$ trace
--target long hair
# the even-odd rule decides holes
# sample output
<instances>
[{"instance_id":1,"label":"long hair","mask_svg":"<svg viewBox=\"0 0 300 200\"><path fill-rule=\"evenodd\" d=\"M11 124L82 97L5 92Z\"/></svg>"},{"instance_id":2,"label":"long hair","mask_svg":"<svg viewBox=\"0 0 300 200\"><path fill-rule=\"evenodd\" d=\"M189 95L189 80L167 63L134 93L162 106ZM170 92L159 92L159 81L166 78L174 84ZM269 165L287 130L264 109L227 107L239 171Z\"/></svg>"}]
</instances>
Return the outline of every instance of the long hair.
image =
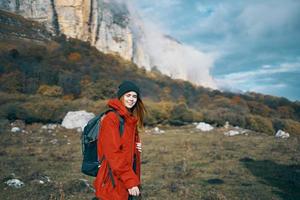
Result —
<instances>
[{"instance_id":1,"label":"long hair","mask_svg":"<svg viewBox=\"0 0 300 200\"><path fill-rule=\"evenodd\" d=\"M144 119L147 112L147 111L141 98L138 95L137 100L137 101L135 105L130 110L130 111L133 115L137 117L138 121L138 127L143 129L144 127ZM124 96L123 96L120 98L121 102L124 102Z\"/></svg>"}]
</instances>

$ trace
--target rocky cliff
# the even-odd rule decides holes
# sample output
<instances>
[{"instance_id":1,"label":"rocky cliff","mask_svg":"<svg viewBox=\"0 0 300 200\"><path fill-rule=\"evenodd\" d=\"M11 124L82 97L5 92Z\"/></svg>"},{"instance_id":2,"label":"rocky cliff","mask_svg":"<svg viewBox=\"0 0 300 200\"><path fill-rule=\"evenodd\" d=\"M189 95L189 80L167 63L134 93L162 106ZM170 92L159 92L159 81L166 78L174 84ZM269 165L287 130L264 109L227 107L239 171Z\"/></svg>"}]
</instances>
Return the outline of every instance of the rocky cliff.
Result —
<instances>
[{"instance_id":1,"label":"rocky cliff","mask_svg":"<svg viewBox=\"0 0 300 200\"><path fill-rule=\"evenodd\" d=\"M0 8L21 15L25 17L42 23L54 34L62 33L69 37L76 38L84 41L88 41L99 50L108 53L116 53L128 60L132 60L140 66L145 65L149 66L151 64L144 59L144 53L139 45L139 41L136 41L132 38L136 38L133 33L132 28L130 25L130 14L125 4L116 1L96 0L12 0L4 0L0 2Z\"/></svg>"},{"instance_id":2,"label":"rocky cliff","mask_svg":"<svg viewBox=\"0 0 300 200\"><path fill-rule=\"evenodd\" d=\"M215 84L209 73L209 69L213 66L213 61L212 57L189 47L181 44L168 37L166 37L154 30L145 29L143 23L128 7L128 5L119 0L21 0L0 0L0 9L7 10L44 24L53 34L58 34L62 33L69 37L75 38L89 42L99 50L105 53L109 53L118 54L122 57L135 63L140 67L144 67L149 71L154 65L162 72L174 78L178 78L191 81L202 86L216 88Z\"/></svg>"}]
</instances>

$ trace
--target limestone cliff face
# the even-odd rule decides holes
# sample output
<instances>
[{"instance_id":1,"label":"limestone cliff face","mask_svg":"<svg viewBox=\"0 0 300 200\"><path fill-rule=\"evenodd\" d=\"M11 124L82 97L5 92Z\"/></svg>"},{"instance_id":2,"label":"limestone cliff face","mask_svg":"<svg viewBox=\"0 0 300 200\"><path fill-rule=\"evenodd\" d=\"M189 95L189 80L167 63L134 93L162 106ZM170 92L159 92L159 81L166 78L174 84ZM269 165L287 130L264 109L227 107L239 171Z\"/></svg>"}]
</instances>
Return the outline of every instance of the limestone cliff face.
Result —
<instances>
[{"instance_id":1,"label":"limestone cliff face","mask_svg":"<svg viewBox=\"0 0 300 200\"><path fill-rule=\"evenodd\" d=\"M129 22L130 18L130 14L125 4L113 0L107 1L109 0L2 0L0 3L0 9L7 10L23 16L27 18L41 22L51 31L55 34L63 33L68 37L76 38L84 41L88 41L99 50L108 53L118 54L122 57L128 60L132 60L140 66L146 65L150 65L147 60L143 60L146 54L142 52L143 48L139 47L139 42L134 40L135 37ZM137 51L137 55L133 54Z\"/></svg>"},{"instance_id":2,"label":"limestone cliff face","mask_svg":"<svg viewBox=\"0 0 300 200\"><path fill-rule=\"evenodd\" d=\"M165 36L152 27L145 27L139 16L137 16L130 6L125 4L123 0L0 0L0 8L43 23L52 33L57 34L63 33L68 37L75 38L89 42L99 50L105 53L109 53L118 54L122 57L135 63L141 67L145 67L148 71L154 66L162 72L174 78L178 78L191 81L195 83L208 87L216 88L215 82L209 73L210 68L212 68L214 59L212 55L203 53L187 45L183 45L171 38Z\"/></svg>"}]
</instances>

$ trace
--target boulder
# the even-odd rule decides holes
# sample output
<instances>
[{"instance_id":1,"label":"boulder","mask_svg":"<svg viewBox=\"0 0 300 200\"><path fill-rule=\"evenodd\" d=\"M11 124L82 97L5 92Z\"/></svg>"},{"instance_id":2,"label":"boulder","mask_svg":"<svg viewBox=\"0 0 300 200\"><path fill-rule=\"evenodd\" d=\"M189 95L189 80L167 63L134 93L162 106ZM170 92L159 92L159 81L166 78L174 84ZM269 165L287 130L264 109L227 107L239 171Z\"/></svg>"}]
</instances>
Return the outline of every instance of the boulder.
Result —
<instances>
[{"instance_id":1,"label":"boulder","mask_svg":"<svg viewBox=\"0 0 300 200\"><path fill-rule=\"evenodd\" d=\"M157 134L165 133L165 131L160 129L157 127L156 126L153 130L154 133Z\"/></svg>"},{"instance_id":2,"label":"boulder","mask_svg":"<svg viewBox=\"0 0 300 200\"><path fill-rule=\"evenodd\" d=\"M214 127L209 124L204 122L201 122L197 124L196 128L202 131L210 131L214 129Z\"/></svg>"},{"instance_id":3,"label":"boulder","mask_svg":"<svg viewBox=\"0 0 300 200\"><path fill-rule=\"evenodd\" d=\"M22 130L18 127L12 127L11 132L16 133L16 132L20 132Z\"/></svg>"},{"instance_id":4,"label":"boulder","mask_svg":"<svg viewBox=\"0 0 300 200\"><path fill-rule=\"evenodd\" d=\"M232 127L234 128L230 130L225 132L224 133L225 136L232 136L239 135L243 134L248 135L248 132L250 132L250 130L241 128L237 126L234 126L236 127Z\"/></svg>"},{"instance_id":5,"label":"boulder","mask_svg":"<svg viewBox=\"0 0 300 200\"><path fill-rule=\"evenodd\" d=\"M238 135L243 133L236 130L230 130L224 133L225 136L233 136Z\"/></svg>"},{"instance_id":6,"label":"boulder","mask_svg":"<svg viewBox=\"0 0 300 200\"><path fill-rule=\"evenodd\" d=\"M24 183L18 179L11 179L9 180L8 180L5 182L8 186L16 188L20 188L24 186Z\"/></svg>"},{"instance_id":7,"label":"boulder","mask_svg":"<svg viewBox=\"0 0 300 200\"><path fill-rule=\"evenodd\" d=\"M275 133L275 137L282 138L289 138L290 136L290 134L281 130L278 130L276 134Z\"/></svg>"},{"instance_id":8,"label":"boulder","mask_svg":"<svg viewBox=\"0 0 300 200\"><path fill-rule=\"evenodd\" d=\"M91 119L96 116L92 113L87 112L83 110L81 111L71 111L67 113L63 120L61 125L66 128L69 129L75 129L75 127L78 131L79 127L81 131L82 131L90 119Z\"/></svg>"}]
</instances>

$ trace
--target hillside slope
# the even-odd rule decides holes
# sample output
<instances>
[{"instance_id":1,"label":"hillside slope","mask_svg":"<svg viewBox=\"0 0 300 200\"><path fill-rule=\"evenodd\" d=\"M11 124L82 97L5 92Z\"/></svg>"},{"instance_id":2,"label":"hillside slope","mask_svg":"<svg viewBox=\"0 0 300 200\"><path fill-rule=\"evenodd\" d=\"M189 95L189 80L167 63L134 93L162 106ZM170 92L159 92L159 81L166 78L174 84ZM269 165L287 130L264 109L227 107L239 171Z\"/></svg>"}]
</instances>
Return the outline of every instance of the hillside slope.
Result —
<instances>
[{"instance_id":1,"label":"hillside slope","mask_svg":"<svg viewBox=\"0 0 300 200\"><path fill-rule=\"evenodd\" d=\"M259 131L271 133L281 128L295 134L300 134L300 102L291 102L285 98L279 98L274 96L252 93L242 94L226 93L194 85L186 81L172 79L155 69L150 72L137 67L134 63L125 60L118 56L102 53L88 43L73 39L66 39L63 35L59 37L54 37L42 26L35 22L27 20L22 17L0 10L0 89L1 93L0 112L0 118L9 120L22 119L28 122L56 122L61 121L65 113L70 109L80 109L95 110L99 108L97 102L115 96L115 90L121 81L127 79L135 81L142 89L142 96L147 102L149 113L147 124L168 123L179 125L202 120L222 126L228 120L231 124ZM54 109L53 115L43 112L44 109ZM40 110L35 109L40 105Z\"/></svg>"}]
</instances>

